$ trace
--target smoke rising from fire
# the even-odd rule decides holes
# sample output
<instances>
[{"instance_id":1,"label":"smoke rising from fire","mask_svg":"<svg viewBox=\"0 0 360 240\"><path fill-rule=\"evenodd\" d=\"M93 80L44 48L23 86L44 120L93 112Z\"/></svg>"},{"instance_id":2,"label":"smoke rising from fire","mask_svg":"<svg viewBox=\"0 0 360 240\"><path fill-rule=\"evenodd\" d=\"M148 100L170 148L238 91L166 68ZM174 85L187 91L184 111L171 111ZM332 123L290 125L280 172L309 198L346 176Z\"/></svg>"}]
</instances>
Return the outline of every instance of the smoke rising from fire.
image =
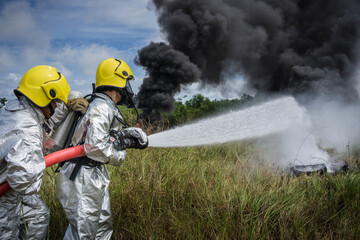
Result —
<instances>
[{"instance_id":1,"label":"smoke rising from fire","mask_svg":"<svg viewBox=\"0 0 360 240\"><path fill-rule=\"evenodd\" d=\"M136 64L143 66L150 75L144 79L138 95L139 101L139 106L143 111L145 115L151 119L160 119L159 112L171 112L173 105L173 97L175 93L180 91L181 84L189 84L195 82L199 78L200 73L196 65L190 62L188 57L182 53L163 43L151 43L139 51L138 56L135 60Z\"/></svg>"},{"instance_id":2,"label":"smoke rising from fire","mask_svg":"<svg viewBox=\"0 0 360 240\"><path fill-rule=\"evenodd\" d=\"M321 0L317 1L303 0L153 0L159 23L168 43L153 43L139 51L138 64L145 67L148 74L139 92L140 106L146 113L167 111L171 110L174 94L180 91L181 85L199 81L205 85L218 85L224 83L231 75L240 73L245 76L247 84L261 92L286 92L294 95L308 93L342 96L346 101L358 100L354 75L358 61L358 46L360 27L360 2L356 0ZM175 68L167 67L175 63Z\"/></svg>"}]
</instances>

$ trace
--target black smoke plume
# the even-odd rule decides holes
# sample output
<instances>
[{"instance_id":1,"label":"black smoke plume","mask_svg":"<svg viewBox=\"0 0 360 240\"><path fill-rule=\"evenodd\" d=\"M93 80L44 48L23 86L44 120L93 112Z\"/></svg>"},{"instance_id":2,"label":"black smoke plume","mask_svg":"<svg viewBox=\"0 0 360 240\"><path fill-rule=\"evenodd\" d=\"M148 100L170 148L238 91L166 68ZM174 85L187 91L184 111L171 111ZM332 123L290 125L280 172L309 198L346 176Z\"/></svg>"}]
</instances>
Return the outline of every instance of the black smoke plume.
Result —
<instances>
[{"instance_id":1,"label":"black smoke plume","mask_svg":"<svg viewBox=\"0 0 360 240\"><path fill-rule=\"evenodd\" d=\"M358 100L356 88L355 71L358 64L358 47L360 28L360 0L354 0L206 0L152 0L158 17L158 22L171 48L184 54L201 72L199 80L203 84L219 85L236 74L244 75L249 85L261 92L286 92L294 94L309 93L341 96L349 101ZM151 79L153 86L158 86L157 81L166 82L168 88L160 93L166 96L171 95L179 91L179 84L172 85L172 76L168 73L167 78ZM150 96L153 91L150 87L144 87L141 93ZM164 103L152 104L153 108L162 111ZM177 83L182 84L183 78L177 74ZM151 77L152 71L149 65L145 65ZM153 56L157 59L162 58Z\"/></svg>"},{"instance_id":2,"label":"black smoke plume","mask_svg":"<svg viewBox=\"0 0 360 240\"><path fill-rule=\"evenodd\" d=\"M149 75L143 81L138 94L139 102L138 107L143 110L143 117L150 118L151 121L160 119L160 112L164 112L168 113L173 110L174 94L180 91L181 84L182 85L193 83L199 79L200 73L196 65L190 62L188 57L181 52L175 50L171 47L163 43L152 43L138 51L138 56L135 60L135 64L143 66Z\"/></svg>"}]
</instances>

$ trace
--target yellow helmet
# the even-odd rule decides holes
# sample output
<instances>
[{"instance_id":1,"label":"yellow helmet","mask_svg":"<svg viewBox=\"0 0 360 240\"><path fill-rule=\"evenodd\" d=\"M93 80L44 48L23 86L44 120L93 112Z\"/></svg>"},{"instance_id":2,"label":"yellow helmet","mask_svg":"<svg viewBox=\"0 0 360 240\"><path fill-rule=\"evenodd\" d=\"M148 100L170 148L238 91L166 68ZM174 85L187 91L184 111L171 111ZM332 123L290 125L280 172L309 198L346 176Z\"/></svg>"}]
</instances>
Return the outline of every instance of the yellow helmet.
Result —
<instances>
[{"instance_id":1,"label":"yellow helmet","mask_svg":"<svg viewBox=\"0 0 360 240\"><path fill-rule=\"evenodd\" d=\"M120 59L108 58L100 63L97 69L96 76L96 88L100 87L101 86L109 86L123 88L127 85L126 84L127 80L131 80L135 78L130 68L126 62Z\"/></svg>"},{"instance_id":2,"label":"yellow helmet","mask_svg":"<svg viewBox=\"0 0 360 240\"><path fill-rule=\"evenodd\" d=\"M40 107L44 107L48 105L53 99L58 99L66 103L67 103L69 92L70 94L70 88L65 78L61 73L57 72L56 68L50 66L44 65L40 65L34 67L27 71L21 80L17 88L14 90L15 94L20 93L24 95L35 104Z\"/></svg>"}]
</instances>

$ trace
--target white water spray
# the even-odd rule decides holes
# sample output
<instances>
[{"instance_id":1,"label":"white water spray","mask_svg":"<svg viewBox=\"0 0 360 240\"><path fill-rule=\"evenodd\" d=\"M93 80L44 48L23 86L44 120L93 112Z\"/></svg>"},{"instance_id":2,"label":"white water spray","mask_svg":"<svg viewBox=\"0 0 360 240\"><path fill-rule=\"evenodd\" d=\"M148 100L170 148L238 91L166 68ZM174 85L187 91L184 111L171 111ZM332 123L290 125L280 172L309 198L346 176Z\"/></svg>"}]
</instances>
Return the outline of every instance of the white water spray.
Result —
<instances>
[{"instance_id":1,"label":"white water spray","mask_svg":"<svg viewBox=\"0 0 360 240\"><path fill-rule=\"evenodd\" d=\"M217 144L242 140L261 137L286 130L295 124L302 124L307 121L306 112L304 108L299 106L294 97L285 97L262 104L258 106L254 106L246 109L235 111L225 114L180 127L154 134L149 136L149 146L154 147L179 147L203 145Z\"/></svg>"},{"instance_id":2,"label":"white water spray","mask_svg":"<svg viewBox=\"0 0 360 240\"><path fill-rule=\"evenodd\" d=\"M205 145L218 144L249 139L256 139L256 145L270 163L282 169L287 169L292 166L312 166L324 164L329 172L339 168L342 164L340 160L331 159L327 152L319 148L314 132L311 120L305 108L299 105L293 97L283 97L257 106L235 111L187 125L154 134L149 136L149 147L183 147ZM272 136L266 140L265 136Z\"/></svg>"}]
</instances>

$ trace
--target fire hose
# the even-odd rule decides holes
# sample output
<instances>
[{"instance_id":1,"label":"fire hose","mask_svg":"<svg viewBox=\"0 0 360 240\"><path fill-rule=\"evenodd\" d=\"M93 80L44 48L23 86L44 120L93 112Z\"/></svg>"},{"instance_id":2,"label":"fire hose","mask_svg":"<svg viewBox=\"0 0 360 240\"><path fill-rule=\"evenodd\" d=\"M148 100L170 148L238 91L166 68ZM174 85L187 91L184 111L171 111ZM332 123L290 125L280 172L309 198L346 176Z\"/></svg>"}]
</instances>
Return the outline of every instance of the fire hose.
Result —
<instances>
[{"instance_id":1,"label":"fire hose","mask_svg":"<svg viewBox=\"0 0 360 240\"><path fill-rule=\"evenodd\" d=\"M79 146L67 148L47 155L44 158L46 166L46 168L58 163L72 159L78 157L84 156L84 154L83 145L79 145ZM9 182L6 182L0 185L0 197L5 194L11 189L9 184L7 183Z\"/></svg>"}]
</instances>

